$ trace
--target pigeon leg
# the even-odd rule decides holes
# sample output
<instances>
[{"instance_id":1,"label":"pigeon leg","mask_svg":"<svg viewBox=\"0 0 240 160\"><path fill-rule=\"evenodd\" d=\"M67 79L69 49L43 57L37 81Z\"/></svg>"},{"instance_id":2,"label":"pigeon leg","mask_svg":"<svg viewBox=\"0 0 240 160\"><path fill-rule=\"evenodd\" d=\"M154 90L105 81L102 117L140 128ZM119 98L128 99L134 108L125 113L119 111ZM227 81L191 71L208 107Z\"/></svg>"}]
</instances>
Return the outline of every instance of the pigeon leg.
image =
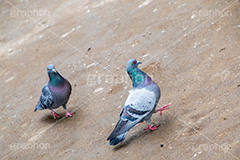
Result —
<instances>
[{"instance_id":1,"label":"pigeon leg","mask_svg":"<svg viewBox=\"0 0 240 160\"><path fill-rule=\"evenodd\" d=\"M66 112L65 116L66 118L70 116L70 117L76 112L69 113L67 109L66 110L66 105L63 105L63 107Z\"/></svg>"},{"instance_id":2,"label":"pigeon leg","mask_svg":"<svg viewBox=\"0 0 240 160\"><path fill-rule=\"evenodd\" d=\"M159 125L153 126L152 126L149 124L148 123L148 127L143 130L148 130L148 129L153 131L154 130L158 129L156 128L159 127Z\"/></svg>"},{"instance_id":3,"label":"pigeon leg","mask_svg":"<svg viewBox=\"0 0 240 160\"><path fill-rule=\"evenodd\" d=\"M51 112L53 115L54 119L56 119L56 115L59 119L60 118L62 117L58 115L55 111L51 110Z\"/></svg>"},{"instance_id":4,"label":"pigeon leg","mask_svg":"<svg viewBox=\"0 0 240 160\"><path fill-rule=\"evenodd\" d=\"M169 107L171 104L171 103L167 105L159 109L158 109L153 113L158 113L156 112L160 111L160 117L162 115L162 111L165 110L169 109L168 105Z\"/></svg>"},{"instance_id":5,"label":"pigeon leg","mask_svg":"<svg viewBox=\"0 0 240 160\"><path fill-rule=\"evenodd\" d=\"M66 118L70 116L71 117L75 112L70 113L66 110L65 109L66 113L65 116Z\"/></svg>"}]
</instances>

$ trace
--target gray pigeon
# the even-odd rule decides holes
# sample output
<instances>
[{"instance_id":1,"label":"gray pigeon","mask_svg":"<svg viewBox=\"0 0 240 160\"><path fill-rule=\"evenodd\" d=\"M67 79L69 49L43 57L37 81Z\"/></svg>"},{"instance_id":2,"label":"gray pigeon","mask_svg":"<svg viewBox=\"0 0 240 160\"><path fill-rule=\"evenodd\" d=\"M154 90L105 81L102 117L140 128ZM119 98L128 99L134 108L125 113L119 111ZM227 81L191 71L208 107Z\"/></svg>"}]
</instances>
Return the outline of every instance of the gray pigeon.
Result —
<instances>
[{"instance_id":1,"label":"gray pigeon","mask_svg":"<svg viewBox=\"0 0 240 160\"><path fill-rule=\"evenodd\" d=\"M156 107L160 97L160 90L157 84L145 73L138 68L138 65L142 63L141 62L137 62L135 59L131 59L127 62L126 67L127 73L128 73L132 81L132 85L133 87L131 91L129 91L129 95L122 110L120 114L120 119L114 129L110 136L109 136L107 140L110 140L109 144L111 145L115 145L123 141L124 141L125 138L128 131L137 124L141 122L146 121L148 125L148 126L145 130L149 129L150 130L154 130L159 126L151 126L150 123L150 119L153 113L160 111L160 115L161 115L163 110L167 110L170 104L161 108L157 110L155 110L155 106Z\"/></svg>"},{"instance_id":2,"label":"gray pigeon","mask_svg":"<svg viewBox=\"0 0 240 160\"><path fill-rule=\"evenodd\" d=\"M35 108L34 112L38 110L49 109L50 109L52 114L55 120L57 116L59 118L61 117L52 109L55 109L61 106L63 106L63 107L66 112L66 117L71 116L75 113L69 113L67 109L66 110L66 105L70 96L72 88L71 89L71 84L58 73L54 66L54 65L51 64L47 66L47 70L49 78L49 82L43 87L41 96L39 101Z\"/></svg>"}]
</instances>

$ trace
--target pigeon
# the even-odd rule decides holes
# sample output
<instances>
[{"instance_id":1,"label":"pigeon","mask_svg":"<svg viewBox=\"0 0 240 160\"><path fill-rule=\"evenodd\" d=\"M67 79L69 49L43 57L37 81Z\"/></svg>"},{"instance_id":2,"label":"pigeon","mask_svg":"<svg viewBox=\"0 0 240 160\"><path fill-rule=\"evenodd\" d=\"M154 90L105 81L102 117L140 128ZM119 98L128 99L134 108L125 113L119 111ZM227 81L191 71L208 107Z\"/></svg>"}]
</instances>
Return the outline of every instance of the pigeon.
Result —
<instances>
[{"instance_id":1,"label":"pigeon","mask_svg":"<svg viewBox=\"0 0 240 160\"><path fill-rule=\"evenodd\" d=\"M50 109L55 120L57 118L55 117L62 118L52 109L55 109L61 106L63 106L63 107L66 112L65 116L68 117L73 115L75 113L69 113L67 109L66 110L66 105L69 99L71 92L72 88L70 83L58 73L54 66L54 65L51 64L47 66L47 70L49 78L49 82L43 87L41 96L39 101L35 108L34 112L38 111L36 110Z\"/></svg>"},{"instance_id":2,"label":"pigeon","mask_svg":"<svg viewBox=\"0 0 240 160\"><path fill-rule=\"evenodd\" d=\"M126 69L129 76L132 82L132 90L128 92L130 93L126 101L120 114L120 119L116 125L113 131L107 139L110 145L116 145L121 142L123 142L126 136L127 132L137 124L141 122L146 121L149 126L144 130L156 130L158 126L150 126L150 119L152 114L160 111L160 115L162 115L162 111L169 109L169 104L157 110L155 109L160 98L160 89L156 83L145 73L138 68L138 65L142 63L137 61L136 59L130 59L126 65Z\"/></svg>"}]
</instances>

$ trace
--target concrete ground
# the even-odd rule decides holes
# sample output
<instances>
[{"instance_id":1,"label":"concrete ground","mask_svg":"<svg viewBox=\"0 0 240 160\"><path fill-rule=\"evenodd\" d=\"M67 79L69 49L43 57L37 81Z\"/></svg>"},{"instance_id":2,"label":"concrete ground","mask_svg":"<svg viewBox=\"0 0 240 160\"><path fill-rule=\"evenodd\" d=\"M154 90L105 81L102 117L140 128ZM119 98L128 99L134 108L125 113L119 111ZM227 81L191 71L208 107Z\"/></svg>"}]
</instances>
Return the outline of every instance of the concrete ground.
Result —
<instances>
[{"instance_id":1,"label":"concrete ground","mask_svg":"<svg viewBox=\"0 0 240 160\"><path fill-rule=\"evenodd\" d=\"M240 159L240 111L239 107L240 83L240 54L239 50L240 38L240 1L236 0L159 0L133 1L101 0L97 1L83 0L50 0L33 1L27 0L0 0L0 91L0 159L8 159L135 159L159 159L172 160L199 159L204 160L209 159L234 160ZM172 102L169 111L164 111L162 116L155 113L152 117L152 123L161 125L156 131L143 131L147 123L142 123L130 130L123 144L113 147L108 144L107 139L119 118L119 114L131 88L131 82L125 70L125 64L131 57L143 62L139 67L150 75L161 88L162 95L157 108ZM76 111L73 117L64 118L65 111L61 108L55 111L64 117L55 121L49 110L33 112L40 96L42 87L48 80L46 66L50 63L54 64L59 72L71 82L73 89L67 106L70 111Z\"/></svg>"}]
</instances>

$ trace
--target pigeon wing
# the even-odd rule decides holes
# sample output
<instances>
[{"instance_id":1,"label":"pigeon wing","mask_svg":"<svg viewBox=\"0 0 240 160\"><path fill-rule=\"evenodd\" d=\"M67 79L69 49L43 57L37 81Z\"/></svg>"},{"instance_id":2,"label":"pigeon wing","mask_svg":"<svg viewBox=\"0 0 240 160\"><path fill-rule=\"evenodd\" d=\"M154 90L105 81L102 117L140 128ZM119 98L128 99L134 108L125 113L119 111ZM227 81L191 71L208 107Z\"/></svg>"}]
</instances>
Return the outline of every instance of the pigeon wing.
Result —
<instances>
[{"instance_id":1,"label":"pigeon wing","mask_svg":"<svg viewBox=\"0 0 240 160\"><path fill-rule=\"evenodd\" d=\"M136 124L140 122L148 115L152 112L155 106L156 101L156 97L153 92L149 91L145 89L136 89L131 91L127 99L122 111L120 115L120 119L117 124L114 130L108 138L108 140L110 140L126 132L136 125Z\"/></svg>"},{"instance_id":2,"label":"pigeon wing","mask_svg":"<svg viewBox=\"0 0 240 160\"><path fill-rule=\"evenodd\" d=\"M52 94L51 93L48 86L46 85L45 85L42 90L42 93L40 98L40 102L42 106L46 109L48 108L54 103Z\"/></svg>"}]
</instances>

